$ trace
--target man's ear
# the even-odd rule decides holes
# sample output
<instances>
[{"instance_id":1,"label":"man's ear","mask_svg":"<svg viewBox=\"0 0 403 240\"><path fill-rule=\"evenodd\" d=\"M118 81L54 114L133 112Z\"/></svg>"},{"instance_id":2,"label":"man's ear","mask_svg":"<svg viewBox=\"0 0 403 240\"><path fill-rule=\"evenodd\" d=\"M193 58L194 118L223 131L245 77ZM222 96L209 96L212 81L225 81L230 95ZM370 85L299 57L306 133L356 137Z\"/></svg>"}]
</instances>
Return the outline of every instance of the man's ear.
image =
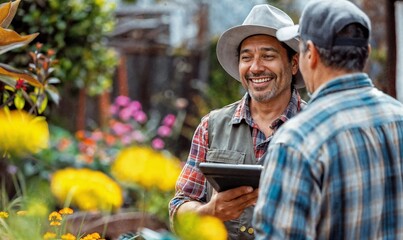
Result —
<instances>
[{"instance_id":1,"label":"man's ear","mask_svg":"<svg viewBox=\"0 0 403 240\"><path fill-rule=\"evenodd\" d=\"M307 50L305 54L307 54L306 58L309 64L310 68L315 68L319 60L319 54L315 46L311 40L308 40L306 44L307 44Z\"/></svg>"}]
</instances>

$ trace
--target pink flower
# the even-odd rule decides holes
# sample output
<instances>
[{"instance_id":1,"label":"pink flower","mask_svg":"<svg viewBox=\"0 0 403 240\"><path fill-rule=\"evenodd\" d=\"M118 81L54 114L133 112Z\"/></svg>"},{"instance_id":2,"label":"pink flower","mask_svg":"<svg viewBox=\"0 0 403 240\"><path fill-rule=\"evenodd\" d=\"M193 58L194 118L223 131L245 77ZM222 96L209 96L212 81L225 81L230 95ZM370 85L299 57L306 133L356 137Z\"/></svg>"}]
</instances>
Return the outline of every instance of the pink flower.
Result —
<instances>
[{"instance_id":1,"label":"pink flower","mask_svg":"<svg viewBox=\"0 0 403 240\"><path fill-rule=\"evenodd\" d=\"M124 121L128 121L131 117L133 114L133 109L129 107L125 107L127 108L123 108L119 113L119 117Z\"/></svg>"},{"instance_id":2,"label":"pink flower","mask_svg":"<svg viewBox=\"0 0 403 240\"><path fill-rule=\"evenodd\" d=\"M147 117L145 113L142 111L138 111L134 113L133 112L133 117L137 122L141 123L141 124L146 122L147 121Z\"/></svg>"},{"instance_id":3,"label":"pink flower","mask_svg":"<svg viewBox=\"0 0 403 240\"><path fill-rule=\"evenodd\" d=\"M115 104L118 106L127 106L130 102L131 101L129 97L121 95L122 96L118 96L115 100Z\"/></svg>"},{"instance_id":4,"label":"pink flower","mask_svg":"<svg viewBox=\"0 0 403 240\"><path fill-rule=\"evenodd\" d=\"M94 133L93 131L90 138L94 140L95 141L99 141L103 139L103 132L99 130L95 130Z\"/></svg>"},{"instance_id":5,"label":"pink flower","mask_svg":"<svg viewBox=\"0 0 403 240\"><path fill-rule=\"evenodd\" d=\"M172 131L172 129L170 127L166 126L162 125L164 126L160 126L157 131L158 135L162 137L167 137L171 135Z\"/></svg>"},{"instance_id":6,"label":"pink flower","mask_svg":"<svg viewBox=\"0 0 403 240\"><path fill-rule=\"evenodd\" d=\"M179 109L185 109L188 105L189 104L187 99L183 98L178 98L175 103L175 106Z\"/></svg>"},{"instance_id":7,"label":"pink flower","mask_svg":"<svg viewBox=\"0 0 403 240\"><path fill-rule=\"evenodd\" d=\"M142 106L140 102L138 101L133 101L127 106L134 111L135 113L135 111L139 111L142 110Z\"/></svg>"},{"instance_id":8,"label":"pink flower","mask_svg":"<svg viewBox=\"0 0 403 240\"><path fill-rule=\"evenodd\" d=\"M121 142L125 145L127 145L131 143L133 139L132 138L130 135L125 135L121 137Z\"/></svg>"},{"instance_id":9,"label":"pink flower","mask_svg":"<svg viewBox=\"0 0 403 240\"><path fill-rule=\"evenodd\" d=\"M109 109L109 111L112 115L116 115L118 113L119 109L119 107L115 105L111 105Z\"/></svg>"},{"instance_id":10,"label":"pink flower","mask_svg":"<svg viewBox=\"0 0 403 240\"><path fill-rule=\"evenodd\" d=\"M143 143L145 140L145 138L143 134L139 131L136 130L132 132L132 136L131 136L133 140L137 141L135 142Z\"/></svg>"},{"instance_id":11,"label":"pink flower","mask_svg":"<svg viewBox=\"0 0 403 240\"><path fill-rule=\"evenodd\" d=\"M159 150L163 149L165 146L165 144L163 140L159 138L155 138L154 141L153 139L151 144L154 149Z\"/></svg>"},{"instance_id":12,"label":"pink flower","mask_svg":"<svg viewBox=\"0 0 403 240\"><path fill-rule=\"evenodd\" d=\"M114 122L112 126L112 130L113 130L115 134L120 136L130 131L132 131L132 127L130 125L119 122Z\"/></svg>"},{"instance_id":13,"label":"pink flower","mask_svg":"<svg viewBox=\"0 0 403 240\"><path fill-rule=\"evenodd\" d=\"M170 127L172 127L174 124L176 120L176 116L172 114L168 114L168 116L167 114L163 120L163 125Z\"/></svg>"}]
</instances>

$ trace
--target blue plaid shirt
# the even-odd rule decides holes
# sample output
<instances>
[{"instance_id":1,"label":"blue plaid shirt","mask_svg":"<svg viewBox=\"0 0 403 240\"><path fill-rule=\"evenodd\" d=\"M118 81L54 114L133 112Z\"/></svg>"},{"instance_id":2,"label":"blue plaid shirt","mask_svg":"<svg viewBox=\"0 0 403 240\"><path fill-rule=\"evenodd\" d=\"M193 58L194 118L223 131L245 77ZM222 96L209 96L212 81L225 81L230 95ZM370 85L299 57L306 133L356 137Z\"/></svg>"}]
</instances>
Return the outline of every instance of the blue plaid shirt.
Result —
<instances>
[{"instance_id":1,"label":"blue plaid shirt","mask_svg":"<svg viewBox=\"0 0 403 240\"><path fill-rule=\"evenodd\" d=\"M255 210L253 223L256 229L256 239L403 239L403 104L376 89L366 74L361 73L343 76L327 83L314 93L306 108L299 114L285 123L273 138L268 150L261 179L260 194Z\"/></svg>"}]
</instances>

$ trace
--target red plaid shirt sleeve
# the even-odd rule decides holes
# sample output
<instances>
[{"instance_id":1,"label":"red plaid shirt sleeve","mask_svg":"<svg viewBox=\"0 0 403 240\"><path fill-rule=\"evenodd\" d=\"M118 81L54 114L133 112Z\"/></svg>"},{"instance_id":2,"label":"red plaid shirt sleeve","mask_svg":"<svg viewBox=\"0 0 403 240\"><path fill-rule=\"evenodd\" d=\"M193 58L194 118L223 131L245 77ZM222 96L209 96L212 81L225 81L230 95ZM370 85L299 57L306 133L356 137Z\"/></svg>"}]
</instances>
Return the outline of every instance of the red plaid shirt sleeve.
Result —
<instances>
[{"instance_id":1,"label":"red plaid shirt sleeve","mask_svg":"<svg viewBox=\"0 0 403 240\"><path fill-rule=\"evenodd\" d=\"M208 123L209 115L206 115L201 121L195 132L192 140L189 155L186 164L185 164L179 177L176 184L176 193L174 197L170 202L169 207L169 211L171 222L179 206L186 202L191 201L195 201L206 202L206 180L204 176L201 171L197 167L198 163L206 161L206 156L208 149Z\"/></svg>"}]
</instances>

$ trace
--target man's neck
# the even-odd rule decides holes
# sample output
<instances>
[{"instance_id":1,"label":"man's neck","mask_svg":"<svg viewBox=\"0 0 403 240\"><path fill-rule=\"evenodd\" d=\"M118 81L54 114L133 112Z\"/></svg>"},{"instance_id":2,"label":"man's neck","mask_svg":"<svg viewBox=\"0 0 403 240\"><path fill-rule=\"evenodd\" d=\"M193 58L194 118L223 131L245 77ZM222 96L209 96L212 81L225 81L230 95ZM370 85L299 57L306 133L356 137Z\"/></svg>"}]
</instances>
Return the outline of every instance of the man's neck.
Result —
<instances>
[{"instance_id":1,"label":"man's neck","mask_svg":"<svg viewBox=\"0 0 403 240\"><path fill-rule=\"evenodd\" d=\"M313 75L313 82L312 80L313 86L313 91L311 92L315 92L319 87L328 82L334 79L342 76L348 74L355 73L351 71L342 70L324 66L325 65L320 65L316 70Z\"/></svg>"}]
</instances>

